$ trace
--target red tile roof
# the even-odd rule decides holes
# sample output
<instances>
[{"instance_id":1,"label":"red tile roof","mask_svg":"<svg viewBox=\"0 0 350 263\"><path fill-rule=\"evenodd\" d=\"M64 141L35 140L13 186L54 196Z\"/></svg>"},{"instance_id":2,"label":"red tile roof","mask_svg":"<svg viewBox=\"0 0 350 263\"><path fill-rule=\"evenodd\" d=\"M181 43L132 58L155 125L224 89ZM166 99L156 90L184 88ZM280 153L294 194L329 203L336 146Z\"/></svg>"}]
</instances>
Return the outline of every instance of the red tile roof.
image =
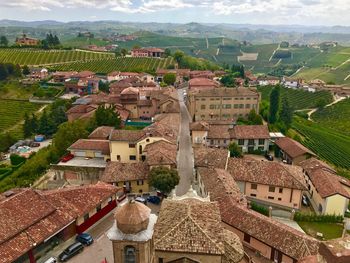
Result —
<instances>
[{"instance_id":1,"label":"red tile roof","mask_svg":"<svg viewBox=\"0 0 350 263\"><path fill-rule=\"evenodd\" d=\"M110 161L112 162L108 162L104 172L100 179L105 182L112 183L117 182L121 182L137 180L144 180L148 178L149 170L149 168L147 164L142 162L136 163L128 163L114 162Z\"/></svg>"},{"instance_id":2,"label":"red tile roof","mask_svg":"<svg viewBox=\"0 0 350 263\"><path fill-rule=\"evenodd\" d=\"M310 159L300 162L299 166L300 165L306 173L319 194L323 198L338 194L350 199L350 195L347 191L342 185L341 177L336 174L333 169L330 169L322 164L325 164L314 158L310 158ZM347 184L347 180L343 179L346 181L343 184Z\"/></svg>"},{"instance_id":3,"label":"red tile roof","mask_svg":"<svg viewBox=\"0 0 350 263\"><path fill-rule=\"evenodd\" d=\"M158 140L160 141L157 141L147 145L143 151L146 155L146 160L147 164L151 166L158 165L171 165L176 166L177 154L177 145L163 140Z\"/></svg>"},{"instance_id":4,"label":"red tile roof","mask_svg":"<svg viewBox=\"0 0 350 263\"><path fill-rule=\"evenodd\" d=\"M227 170L233 177L237 181L249 182L254 183L287 188L294 189L307 190L303 183L303 177L302 170L300 169L293 172L289 169L289 165L284 165L276 162L262 161L258 161L251 158L246 157L244 158L229 158L227 166Z\"/></svg>"},{"instance_id":5,"label":"red tile roof","mask_svg":"<svg viewBox=\"0 0 350 263\"><path fill-rule=\"evenodd\" d=\"M277 221L271 218L267 217L247 208L244 197L240 197L238 193L239 189L230 174L222 172L219 173L205 168L200 168L199 172L206 189L210 196L211 201L217 201L219 205L222 221L227 224L237 229L278 250L290 257L298 260L306 256L318 254L319 242L315 239L303 233Z\"/></svg>"},{"instance_id":6,"label":"red tile roof","mask_svg":"<svg viewBox=\"0 0 350 263\"><path fill-rule=\"evenodd\" d=\"M108 138L112 141L121 141L132 142L136 142L141 139L144 135L145 134L143 130L120 130L114 129L111 133L110 138Z\"/></svg>"},{"instance_id":7,"label":"red tile roof","mask_svg":"<svg viewBox=\"0 0 350 263\"><path fill-rule=\"evenodd\" d=\"M230 130L230 137L236 139L270 139L268 127L265 125L235 125L234 128Z\"/></svg>"},{"instance_id":8,"label":"red tile roof","mask_svg":"<svg viewBox=\"0 0 350 263\"><path fill-rule=\"evenodd\" d=\"M69 150L81 150L85 151L89 150L94 151L99 151L103 154L106 155L110 155L109 140L105 140L85 139L79 139L79 140L72 144L68 149Z\"/></svg>"},{"instance_id":9,"label":"red tile roof","mask_svg":"<svg viewBox=\"0 0 350 263\"><path fill-rule=\"evenodd\" d=\"M99 126L101 127L97 127L88 137L90 139L108 140L110 134L113 129L114 131L114 127L108 126Z\"/></svg>"},{"instance_id":10,"label":"red tile roof","mask_svg":"<svg viewBox=\"0 0 350 263\"><path fill-rule=\"evenodd\" d=\"M298 142L288 137L282 137L284 138L280 138L276 139L275 144L282 150L291 157L294 158L306 154L315 155L313 152Z\"/></svg>"},{"instance_id":11,"label":"red tile roof","mask_svg":"<svg viewBox=\"0 0 350 263\"><path fill-rule=\"evenodd\" d=\"M194 148L194 163L195 167L212 167L216 168L225 169L228 156L229 153L227 149L217 148L210 148L203 146L199 147Z\"/></svg>"},{"instance_id":12,"label":"red tile roof","mask_svg":"<svg viewBox=\"0 0 350 263\"><path fill-rule=\"evenodd\" d=\"M200 122L194 122L190 123L190 130L193 131L208 131L209 129L209 124L207 122L203 121L198 121Z\"/></svg>"},{"instance_id":13,"label":"red tile roof","mask_svg":"<svg viewBox=\"0 0 350 263\"><path fill-rule=\"evenodd\" d=\"M190 89L193 88L203 87L207 87L214 88L219 87L219 83L213 80L206 78L194 78L189 80L189 85Z\"/></svg>"}]
</instances>

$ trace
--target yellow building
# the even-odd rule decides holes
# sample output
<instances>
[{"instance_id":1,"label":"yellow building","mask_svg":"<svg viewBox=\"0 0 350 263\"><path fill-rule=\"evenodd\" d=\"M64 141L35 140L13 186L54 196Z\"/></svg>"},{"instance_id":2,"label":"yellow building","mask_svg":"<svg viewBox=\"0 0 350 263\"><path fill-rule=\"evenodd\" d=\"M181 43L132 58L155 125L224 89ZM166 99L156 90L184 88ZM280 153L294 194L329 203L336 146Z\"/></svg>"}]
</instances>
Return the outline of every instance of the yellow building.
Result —
<instances>
[{"instance_id":1,"label":"yellow building","mask_svg":"<svg viewBox=\"0 0 350 263\"><path fill-rule=\"evenodd\" d=\"M303 169L304 175L312 205L316 211L320 214L334 214L343 216L348 206L350 197L349 193L344 185L347 181L336 174L336 172L329 166L323 162L313 158L301 162L300 165Z\"/></svg>"},{"instance_id":2,"label":"yellow building","mask_svg":"<svg viewBox=\"0 0 350 263\"><path fill-rule=\"evenodd\" d=\"M253 109L257 112L259 111L260 94L255 90L247 88L215 88L213 89L189 91L188 106L191 117L197 121L204 120L233 120L239 117L247 117L250 111Z\"/></svg>"},{"instance_id":3,"label":"yellow building","mask_svg":"<svg viewBox=\"0 0 350 263\"><path fill-rule=\"evenodd\" d=\"M124 163L111 161L107 165L105 171L101 177L101 181L112 184L119 187L123 187L125 193L133 193L137 194L142 193L146 193L150 191L150 188L148 183L149 167L146 163L141 162L137 163Z\"/></svg>"}]
</instances>

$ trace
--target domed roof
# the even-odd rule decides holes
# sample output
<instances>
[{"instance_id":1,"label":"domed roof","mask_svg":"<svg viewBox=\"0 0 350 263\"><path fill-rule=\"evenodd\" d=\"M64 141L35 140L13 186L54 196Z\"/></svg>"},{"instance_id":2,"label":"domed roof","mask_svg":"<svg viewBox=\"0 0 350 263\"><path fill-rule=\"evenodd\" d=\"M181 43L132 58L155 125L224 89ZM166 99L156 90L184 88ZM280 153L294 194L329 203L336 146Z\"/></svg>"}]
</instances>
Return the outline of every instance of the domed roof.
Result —
<instances>
[{"instance_id":1,"label":"domed roof","mask_svg":"<svg viewBox=\"0 0 350 263\"><path fill-rule=\"evenodd\" d=\"M118 208L115 214L115 217L118 229L120 229L123 233L128 234L135 234L146 229L148 225L151 209L146 206L142 203L131 200L126 204Z\"/></svg>"}]
</instances>

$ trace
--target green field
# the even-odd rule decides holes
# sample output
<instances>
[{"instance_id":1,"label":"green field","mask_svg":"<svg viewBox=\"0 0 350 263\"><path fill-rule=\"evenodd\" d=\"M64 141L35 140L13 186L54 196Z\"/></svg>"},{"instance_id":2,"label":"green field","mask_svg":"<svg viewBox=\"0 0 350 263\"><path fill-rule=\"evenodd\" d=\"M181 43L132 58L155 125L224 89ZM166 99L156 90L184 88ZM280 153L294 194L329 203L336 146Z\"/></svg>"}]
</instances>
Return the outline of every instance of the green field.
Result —
<instances>
[{"instance_id":1,"label":"green field","mask_svg":"<svg viewBox=\"0 0 350 263\"><path fill-rule=\"evenodd\" d=\"M95 72L104 74L109 73L113 71L131 71L136 72L155 71L159 68L166 68L171 64L173 64L173 58L169 57L165 59L151 58L143 58L123 57L119 57L115 59L99 60L88 62L75 62L67 64L63 64L52 67L53 70L73 70L77 71L88 70Z\"/></svg>"},{"instance_id":2,"label":"green field","mask_svg":"<svg viewBox=\"0 0 350 263\"><path fill-rule=\"evenodd\" d=\"M88 61L106 59L114 59L114 53L93 52L87 51L65 50L52 50L44 51L46 50L26 49L0 49L0 62L17 64L24 65L39 65L54 64L70 62L83 61Z\"/></svg>"},{"instance_id":3,"label":"green field","mask_svg":"<svg viewBox=\"0 0 350 263\"><path fill-rule=\"evenodd\" d=\"M315 237L313 238L318 238L317 235L318 232L323 234L323 239L326 240L338 238L342 236L343 228L344 227L340 224L330 223L310 222L298 222L299 226L309 235Z\"/></svg>"},{"instance_id":4,"label":"green field","mask_svg":"<svg viewBox=\"0 0 350 263\"><path fill-rule=\"evenodd\" d=\"M322 125L296 117L293 122L292 128L297 131L304 137L302 142L306 147L310 149L323 159L333 164L338 167L341 167L346 169L350 169L350 137L340 133L332 129Z\"/></svg>"},{"instance_id":5,"label":"green field","mask_svg":"<svg viewBox=\"0 0 350 263\"><path fill-rule=\"evenodd\" d=\"M317 103L320 99L325 99L327 103L331 103L333 99L331 94L327 91L321 91L313 93L302 90L297 90L285 88L281 87L280 92L281 90L281 97L283 100L283 97L287 97L291 106L292 106L294 110L306 109L311 108L315 108ZM261 92L262 98L262 100L269 100L269 95L273 87L267 87L259 87L257 91Z\"/></svg>"},{"instance_id":6,"label":"green field","mask_svg":"<svg viewBox=\"0 0 350 263\"><path fill-rule=\"evenodd\" d=\"M17 124L21 121L23 120L25 113L31 114L31 113L36 111L43 105L34 104L27 101L12 100L8 100L0 99L0 119L1 117L0 126L0 133L5 131L5 130L10 128Z\"/></svg>"},{"instance_id":7,"label":"green field","mask_svg":"<svg viewBox=\"0 0 350 263\"><path fill-rule=\"evenodd\" d=\"M335 130L346 135L350 136L350 97L333 105L319 110L312 114L311 118L318 123L325 127L331 127Z\"/></svg>"}]
</instances>

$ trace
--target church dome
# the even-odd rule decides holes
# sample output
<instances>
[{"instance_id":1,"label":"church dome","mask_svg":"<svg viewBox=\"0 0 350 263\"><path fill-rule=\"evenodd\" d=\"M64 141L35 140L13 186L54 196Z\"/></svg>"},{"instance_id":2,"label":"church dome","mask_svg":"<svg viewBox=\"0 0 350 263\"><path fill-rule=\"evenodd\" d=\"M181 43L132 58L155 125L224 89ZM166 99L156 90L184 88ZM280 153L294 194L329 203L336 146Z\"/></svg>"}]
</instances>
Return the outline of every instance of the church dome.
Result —
<instances>
[{"instance_id":1,"label":"church dome","mask_svg":"<svg viewBox=\"0 0 350 263\"><path fill-rule=\"evenodd\" d=\"M135 234L141 231L146 230L148 225L151 209L146 206L142 203L132 200L124 205L118 208L115 214L115 219L117 224L117 228L121 231L126 234Z\"/></svg>"}]
</instances>

